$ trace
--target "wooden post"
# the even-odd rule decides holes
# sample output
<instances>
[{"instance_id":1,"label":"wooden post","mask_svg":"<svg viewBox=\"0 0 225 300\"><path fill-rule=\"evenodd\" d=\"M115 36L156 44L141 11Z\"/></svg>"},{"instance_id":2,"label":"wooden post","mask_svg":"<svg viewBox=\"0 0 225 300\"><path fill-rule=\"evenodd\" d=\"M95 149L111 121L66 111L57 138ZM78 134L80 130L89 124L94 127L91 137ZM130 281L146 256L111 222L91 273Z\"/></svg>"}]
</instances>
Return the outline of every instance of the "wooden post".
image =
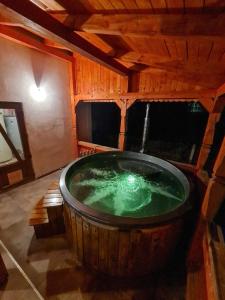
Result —
<instances>
[{"instance_id":1,"label":"wooden post","mask_svg":"<svg viewBox=\"0 0 225 300\"><path fill-rule=\"evenodd\" d=\"M221 205L225 198L225 137L224 138L220 150L217 156L216 161L214 165L212 177L209 181L203 201L200 215L196 230L192 241L188 256L188 268L196 268L201 262L201 249L204 233L206 229L207 223L212 221L216 215Z\"/></svg>"},{"instance_id":2,"label":"wooden post","mask_svg":"<svg viewBox=\"0 0 225 300\"><path fill-rule=\"evenodd\" d=\"M212 143L213 145L213 141L215 130L216 124L220 118L221 113L215 113L211 112L213 113L209 113L208 121L207 124L203 140L199 155L196 167L197 171L203 168L205 164L211 149Z\"/></svg>"},{"instance_id":3,"label":"wooden post","mask_svg":"<svg viewBox=\"0 0 225 300\"><path fill-rule=\"evenodd\" d=\"M225 137L224 137L219 153L218 153L216 161L214 165L213 171L213 175L209 182L205 195L202 206L202 214L208 221L212 221L215 216L217 213L221 205L225 198Z\"/></svg>"},{"instance_id":4,"label":"wooden post","mask_svg":"<svg viewBox=\"0 0 225 300\"><path fill-rule=\"evenodd\" d=\"M122 151L126 150L125 149L125 143L126 127L126 122L127 106L127 100L121 100L121 104L120 106L121 112L120 129L118 144L118 148Z\"/></svg>"},{"instance_id":5,"label":"wooden post","mask_svg":"<svg viewBox=\"0 0 225 300\"><path fill-rule=\"evenodd\" d=\"M76 88L75 73L75 57L73 57L72 63L69 64L69 69L70 87L71 106L71 116L72 126L71 131L72 149L72 156L74 159L78 157L78 147L77 132L77 128L76 124L77 124L76 120L75 101L74 97Z\"/></svg>"}]
</instances>

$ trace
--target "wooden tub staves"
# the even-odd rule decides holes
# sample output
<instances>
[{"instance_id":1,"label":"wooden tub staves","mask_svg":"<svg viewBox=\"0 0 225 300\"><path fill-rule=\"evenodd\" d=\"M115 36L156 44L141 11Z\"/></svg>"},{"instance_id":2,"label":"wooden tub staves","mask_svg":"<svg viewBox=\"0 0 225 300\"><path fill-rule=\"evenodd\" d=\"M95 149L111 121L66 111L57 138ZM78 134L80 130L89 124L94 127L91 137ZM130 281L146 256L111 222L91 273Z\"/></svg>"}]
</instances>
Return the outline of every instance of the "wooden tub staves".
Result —
<instances>
[{"instance_id":1,"label":"wooden tub staves","mask_svg":"<svg viewBox=\"0 0 225 300\"><path fill-rule=\"evenodd\" d=\"M162 269L167 265L171 258L177 245L181 231L183 221L178 219L168 224L150 228L132 228L125 230L115 227L101 224L93 221L79 214L71 207L67 203L64 206L64 212L66 231L68 240L73 250L75 260L78 265L86 266L94 270L109 274L115 276L133 276L144 275Z\"/></svg>"}]
</instances>

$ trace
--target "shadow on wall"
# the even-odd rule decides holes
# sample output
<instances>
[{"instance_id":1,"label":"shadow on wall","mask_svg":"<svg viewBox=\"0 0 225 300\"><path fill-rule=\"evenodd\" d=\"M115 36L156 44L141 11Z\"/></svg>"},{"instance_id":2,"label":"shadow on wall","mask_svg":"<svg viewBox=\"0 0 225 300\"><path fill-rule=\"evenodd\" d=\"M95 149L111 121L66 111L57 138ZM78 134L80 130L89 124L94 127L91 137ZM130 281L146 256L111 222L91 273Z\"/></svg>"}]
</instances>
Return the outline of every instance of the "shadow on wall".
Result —
<instances>
[{"instance_id":1,"label":"shadow on wall","mask_svg":"<svg viewBox=\"0 0 225 300\"><path fill-rule=\"evenodd\" d=\"M47 56L43 55L39 55L34 56L32 52L36 50L33 49L29 49L30 51L30 56L31 64L33 72L34 80L36 84L37 87L40 87L43 75L44 74L47 63ZM39 54L39 52L37 53Z\"/></svg>"}]
</instances>

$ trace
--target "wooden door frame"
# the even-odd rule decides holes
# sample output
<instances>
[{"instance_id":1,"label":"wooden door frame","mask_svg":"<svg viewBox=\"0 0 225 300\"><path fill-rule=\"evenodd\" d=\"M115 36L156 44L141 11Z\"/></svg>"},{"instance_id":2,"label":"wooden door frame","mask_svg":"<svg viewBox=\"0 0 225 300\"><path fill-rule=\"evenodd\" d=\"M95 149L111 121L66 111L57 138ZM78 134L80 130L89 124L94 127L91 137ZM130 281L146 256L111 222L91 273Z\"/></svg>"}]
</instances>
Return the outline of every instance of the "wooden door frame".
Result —
<instances>
[{"instance_id":1,"label":"wooden door frame","mask_svg":"<svg viewBox=\"0 0 225 300\"><path fill-rule=\"evenodd\" d=\"M12 102L0 101L0 109L14 109L18 124L18 128L20 133L21 142L23 147L24 157L24 159L20 159L13 163L8 165L0 166L0 190L3 188L10 186L9 177L8 179L8 174L12 172L21 171L22 173L23 180L17 183L22 183L26 181L32 180L35 178L34 173L31 154L28 141L28 137L25 125L25 122L23 110L23 106L22 102ZM9 144L7 143L9 146L11 148Z\"/></svg>"}]
</instances>

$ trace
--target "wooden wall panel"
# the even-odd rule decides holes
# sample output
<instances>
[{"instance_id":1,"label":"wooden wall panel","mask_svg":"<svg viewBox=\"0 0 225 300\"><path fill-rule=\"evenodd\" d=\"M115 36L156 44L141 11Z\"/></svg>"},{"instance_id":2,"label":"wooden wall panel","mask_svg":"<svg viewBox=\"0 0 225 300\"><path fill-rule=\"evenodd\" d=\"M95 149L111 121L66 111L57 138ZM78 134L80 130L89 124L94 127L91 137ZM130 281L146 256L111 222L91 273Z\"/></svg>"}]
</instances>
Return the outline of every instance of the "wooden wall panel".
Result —
<instances>
[{"instance_id":1,"label":"wooden wall panel","mask_svg":"<svg viewBox=\"0 0 225 300\"><path fill-rule=\"evenodd\" d=\"M76 94L91 94L93 95L101 93L101 94L106 93L118 93L127 92L127 77L121 76L97 63L94 62L79 55L75 55L76 63L75 71L76 85Z\"/></svg>"},{"instance_id":2,"label":"wooden wall panel","mask_svg":"<svg viewBox=\"0 0 225 300\"><path fill-rule=\"evenodd\" d=\"M133 92L162 92L181 91L200 90L201 88L200 86L191 84L183 81L178 75L176 76L172 76L169 74L164 73L158 74L155 72L141 72L139 76L139 82L136 82L135 85L136 90L134 91L133 89ZM136 77L135 80L137 80Z\"/></svg>"},{"instance_id":3,"label":"wooden wall panel","mask_svg":"<svg viewBox=\"0 0 225 300\"><path fill-rule=\"evenodd\" d=\"M90 94L93 96L98 94L121 93L126 93L128 86L128 81L127 77L121 76L96 63L91 61L80 55L75 55L76 63L75 71L76 85L76 89L75 94L81 94L85 95ZM132 86L130 91L135 92L161 92L182 91L199 90L203 87L184 81L183 78L178 74L169 74L165 72L159 72L153 68L153 71L136 73L137 76L134 75L132 81Z\"/></svg>"}]
</instances>

